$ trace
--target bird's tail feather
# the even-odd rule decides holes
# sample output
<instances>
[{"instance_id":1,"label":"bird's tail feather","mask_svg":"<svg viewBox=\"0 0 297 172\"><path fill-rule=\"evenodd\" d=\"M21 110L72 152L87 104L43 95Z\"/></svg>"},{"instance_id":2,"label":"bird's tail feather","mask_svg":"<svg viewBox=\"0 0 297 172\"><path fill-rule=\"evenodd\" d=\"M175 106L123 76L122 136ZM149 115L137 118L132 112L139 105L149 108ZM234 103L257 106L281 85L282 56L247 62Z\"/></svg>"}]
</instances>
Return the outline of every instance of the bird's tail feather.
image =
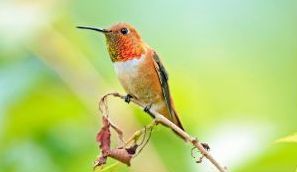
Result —
<instances>
[{"instance_id":1,"label":"bird's tail feather","mask_svg":"<svg viewBox=\"0 0 297 172\"><path fill-rule=\"evenodd\" d=\"M170 120L181 129L184 130L184 129L180 120L176 111L174 109L173 111L173 115L172 115L174 119ZM180 137L185 140L185 138L181 135L179 135L181 134L172 129L172 131Z\"/></svg>"}]
</instances>

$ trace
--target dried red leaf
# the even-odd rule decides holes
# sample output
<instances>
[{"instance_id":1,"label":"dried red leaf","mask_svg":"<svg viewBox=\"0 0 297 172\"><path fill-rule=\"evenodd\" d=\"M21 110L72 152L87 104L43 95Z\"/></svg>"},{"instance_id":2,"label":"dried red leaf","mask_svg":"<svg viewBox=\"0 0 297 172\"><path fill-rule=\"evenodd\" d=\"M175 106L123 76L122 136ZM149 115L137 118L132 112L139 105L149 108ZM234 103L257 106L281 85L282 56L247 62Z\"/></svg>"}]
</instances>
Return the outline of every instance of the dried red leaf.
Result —
<instances>
[{"instance_id":1,"label":"dried red leaf","mask_svg":"<svg viewBox=\"0 0 297 172\"><path fill-rule=\"evenodd\" d=\"M102 118L102 124L103 124L98 134L96 139L97 141L100 145L101 152L101 156L95 161L95 167L98 166L100 166L106 163L107 157L109 153L110 149L110 141L111 133L109 128L110 126L110 124L108 120L104 115Z\"/></svg>"},{"instance_id":2,"label":"dried red leaf","mask_svg":"<svg viewBox=\"0 0 297 172\"><path fill-rule=\"evenodd\" d=\"M133 156L133 154L129 154L127 150L123 148L117 148L115 149L114 149L110 151L108 156L117 160L129 166L130 166L130 162Z\"/></svg>"},{"instance_id":3,"label":"dried red leaf","mask_svg":"<svg viewBox=\"0 0 297 172\"><path fill-rule=\"evenodd\" d=\"M135 154L137 149L139 145L135 144L135 145L130 146L132 147L126 148L126 150L130 155L134 155Z\"/></svg>"},{"instance_id":4,"label":"dried red leaf","mask_svg":"<svg viewBox=\"0 0 297 172\"><path fill-rule=\"evenodd\" d=\"M111 125L108 119L104 116L103 115L102 122L102 126L98 134L97 135L97 141L100 145L101 152L101 156L95 161L95 167L100 166L106 163L107 157L110 157L115 159L130 166L130 161L132 158L135 152L136 152L137 146L132 146L132 147L128 149L120 148L110 149L110 145L111 141L110 140L111 134L110 129Z\"/></svg>"},{"instance_id":5,"label":"dried red leaf","mask_svg":"<svg viewBox=\"0 0 297 172\"><path fill-rule=\"evenodd\" d=\"M111 135L109 127L110 127L110 124L107 118L103 116L102 121L103 126L102 127L101 129L97 135L97 141L100 145L100 147L102 154L106 154L110 149L110 137Z\"/></svg>"}]
</instances>

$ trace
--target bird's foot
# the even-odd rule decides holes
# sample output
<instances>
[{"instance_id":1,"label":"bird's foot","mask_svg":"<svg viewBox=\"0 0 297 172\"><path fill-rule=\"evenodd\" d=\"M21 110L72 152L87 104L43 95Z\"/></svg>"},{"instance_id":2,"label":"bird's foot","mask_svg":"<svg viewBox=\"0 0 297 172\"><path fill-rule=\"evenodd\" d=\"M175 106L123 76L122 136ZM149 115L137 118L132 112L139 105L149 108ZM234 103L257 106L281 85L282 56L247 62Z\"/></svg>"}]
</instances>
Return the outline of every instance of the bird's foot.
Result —
<instances>
[{"instance_id":1,"label":"bird's foot","mask_svg":"<svg viewBox=\"0 0 297 172\"><path fill-rule=\"evenodd\" d=\"M145 112L151 116L153 118L155 118L155 115L150 112L151 106L152 108L152 103L150 104L146 106L145 105L144 112Z\"/></svg>"},{"instance_id":2,"label":"bird's foot","mask_svg":"<svg viewBox=\"0 0 297 172\"><path fill-rule=\"evenodd\" d=\"M201 144L206 151L209 151L210 150L210 146L206 143L201 143Z\"/></svg>"},{"instance_id":3,"label":"bird's foot","mask_svg":"<svg viewBox=\"0 0 297 172\"><path fill-rule=\"evenodd\" d=\"M129 104L131 100L132 96L129 94L127 94L124 98L125 102Z\"/></svg>"},{"instance_id":4,"label":"bird's foot","mask_svg":"<svg viewBox=\"0 0 297 172\"><path fill-rule=\"evenodd\" d=\"M146 106L145 105L144 112L149 113L152 106L152 104L150 104Z\"/></svg>"}]
</instances>

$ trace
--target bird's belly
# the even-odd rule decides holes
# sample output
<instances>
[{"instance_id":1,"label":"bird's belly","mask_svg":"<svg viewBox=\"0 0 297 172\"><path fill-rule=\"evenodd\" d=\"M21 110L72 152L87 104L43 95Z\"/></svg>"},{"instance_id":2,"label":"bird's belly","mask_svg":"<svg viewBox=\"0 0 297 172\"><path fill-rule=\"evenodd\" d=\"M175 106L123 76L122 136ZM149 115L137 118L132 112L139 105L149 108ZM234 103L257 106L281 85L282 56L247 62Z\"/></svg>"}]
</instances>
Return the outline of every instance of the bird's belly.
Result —
<instances>
[{"instance_id":1,"label":"bird's belly","mask_svg":"<svg viewBox=\"0 0 297 172\"><path fill-rule=\"evenodd\" d=\"M114 64L117 75L123 87L127 93L133 96L144 103L144 104L148 104L152 103L156 105L161 99L162 95L160 83L158 81L156 70L155 72L154 69L150 69L150 67L154 68L154 66L146 65L145 61L143 56L142 58L130 60L123 62L115 62Z\"/></svg>"}]
</instances>

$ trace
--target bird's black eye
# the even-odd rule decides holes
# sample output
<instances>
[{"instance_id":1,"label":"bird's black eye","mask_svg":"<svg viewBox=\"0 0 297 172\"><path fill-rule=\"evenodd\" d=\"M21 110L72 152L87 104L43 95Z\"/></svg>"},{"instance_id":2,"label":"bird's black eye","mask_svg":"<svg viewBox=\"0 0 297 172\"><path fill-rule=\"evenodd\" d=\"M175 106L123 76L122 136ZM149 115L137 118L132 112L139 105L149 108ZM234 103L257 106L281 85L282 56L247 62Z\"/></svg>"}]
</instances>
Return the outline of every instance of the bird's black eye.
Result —
<instances>
[{"instance_id":1,"label":"bird's black eye","mask_svg":"<svg viewBox=\"0 0 297 172\"><path fill-rule=\"evenodd\" d=\"M127 28L123 28L120 30L123 35L124 35L128 34L129 30Z\"/></svg>"}]
</instances>

